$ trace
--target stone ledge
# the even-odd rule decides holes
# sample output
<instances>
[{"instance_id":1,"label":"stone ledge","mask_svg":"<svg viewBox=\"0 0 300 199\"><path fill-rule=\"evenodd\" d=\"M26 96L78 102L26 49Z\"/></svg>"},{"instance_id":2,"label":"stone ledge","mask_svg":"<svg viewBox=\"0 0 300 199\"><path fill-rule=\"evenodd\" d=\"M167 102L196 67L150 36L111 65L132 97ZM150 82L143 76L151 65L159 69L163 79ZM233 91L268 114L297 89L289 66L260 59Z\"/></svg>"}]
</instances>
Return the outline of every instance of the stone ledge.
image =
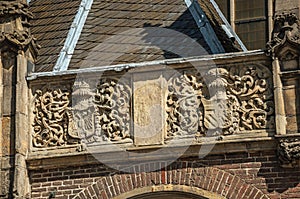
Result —
<instances>
[{"instance_id":1,"label":"stone ledge","mask_svg":"<svg viewBox=\"0 0 300 199\"><path fill-rule=\"evenodd\" d=\"M30 170L54 168L70 166L74 166L90 164L97 164L101 163L110 164L120 164L128 162L154 161L161 160L167 161L172 159L197 157L201 158L206 156L207 151L209 151L208 155L221 154L243 152L251 152L271 150L276 150L276 140L271 137L263 137L265 138L248 139L232 141L210 142L203 144L180 145L165 147L143 147L136 151L134 149L128 150L120 148L117 150L109 150L109 144L105 150L99 148L95 148L80 152L73 151L71 150L67 153L62 154L55 150L50 153L37 153L39 154L31 153L27 159L27 165ZM110 146L110 148L114 148Z\"/></svg>"},{"instance_id":2,"label":"stone ledge","mask_svg":"<svg viewBox=\"0 0 300 199\"><path fill-rule=\"evenodd\" d=\"M251 51L245 52L240 52L210 55L206 56L195 57L179 58L164 60L144 62L138 63L122 64L96 67L83 69L77 69L64 71L54 72L42 72L29 74L26 79L31 82L37 80L53 77L62 78L65 76L72 76L80 74L110 71L115 71L119 72L125 70L132 69L145 68L146 66L146 71L161 70L161 65L170 65L175 66L180 65L184 65L187 63L196 63L200 66L205 66L210 65L206 62L211 60L215 64L230 64L230 63L234 64L247 61L248 62L266 61L270 61L268 57L266 57L264 51L258 50ZM155 67L154 66L158 66L159 68Z\"/></svg>"}]
</instances>

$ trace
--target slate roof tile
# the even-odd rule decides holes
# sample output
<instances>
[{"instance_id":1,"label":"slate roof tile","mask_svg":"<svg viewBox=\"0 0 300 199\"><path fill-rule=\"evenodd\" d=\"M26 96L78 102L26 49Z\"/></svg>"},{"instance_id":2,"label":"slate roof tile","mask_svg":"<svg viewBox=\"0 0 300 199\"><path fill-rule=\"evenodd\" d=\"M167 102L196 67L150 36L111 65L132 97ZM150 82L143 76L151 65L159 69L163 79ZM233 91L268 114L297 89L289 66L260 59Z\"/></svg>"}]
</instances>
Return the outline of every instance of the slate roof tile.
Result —
<instances>
[{"instance_id":1,"label":"slate roof tile","mask_svg":"<svg viewBox=\"0 0 300 199\"><path fill-rule=\"evenodd\" d=\"M187 8L183 0L142 0L138 1L132 0L94 0L70 63L69 69L98 66L121 63L146 61L172 58L180 56L168 51L182 50L193 55L196 53L194 49L189 47L188 42L185 46L177 40L185 41L178 33L185 34L199 43L209 54L210 51L193 17ZM36 72L48 71L52 71L58 57L59 53L63 46L70 27L79 7L81 0L32 0L30 6L31 11L35 14L35 18L32 22L33 26L32 31L42 48L36 64ZM230 46L225 48L228 52L236 50L234 46L228 39L224 32L220 27L221 22L208 0L199 0L200 5L208 16L218 37L222 39L222 44ZM169 32L165 35L165 30L159 28L166 28L175 32Z\"/></svg>"},{"instance_id":2,"label":"slate roof tile","mask_svg":"<svg viewBox=\"0 0 300 199\"><path fill-rule=\"evenodd\" d=\"M31 22L32 26L32 31L33 35L37 38L38 44L42 47L40 50L38 59L36 63L36 71L51 71L58 57L59 53L63 46L69 30L76 13L78 9L80 4L80 0L32 0L30 4L30 11L34 13L34 18Z\"/></svg>"}]
</instances>

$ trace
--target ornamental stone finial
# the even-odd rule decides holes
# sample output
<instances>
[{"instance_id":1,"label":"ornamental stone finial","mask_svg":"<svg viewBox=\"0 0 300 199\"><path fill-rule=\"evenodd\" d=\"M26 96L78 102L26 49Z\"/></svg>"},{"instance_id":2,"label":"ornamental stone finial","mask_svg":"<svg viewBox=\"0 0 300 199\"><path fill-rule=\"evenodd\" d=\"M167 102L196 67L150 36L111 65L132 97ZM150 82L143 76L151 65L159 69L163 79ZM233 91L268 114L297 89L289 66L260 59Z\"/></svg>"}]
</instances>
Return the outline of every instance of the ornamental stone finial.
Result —
<instances>
[{"instance_id":1,"label":"ornamental stone finial","mask_svg":"<svg viewBox=\"0 0 300 199\"><path fill-rule=\"evenodd\" d=\"M35 42L35 40L30 31L30 25L29 20L33 18L33 14L29 10L26 1L22 0L13 1L9 0L10 1L0 1L0 43L1 48L7 48L13 51L26 50L30 47L31 51L35 57L37 54L38 46Z\"/></svg>"},{"instance_id":2,"label":"ornamental stone finial","mask_svg":"<svg viewBox=\"0 0 300 199\"><path fill-rule=\"evenodd\" d=\"M282 50L285 46L289 46L295 49L299 49L300 45L300 24L299 19L295 13L283 13L275 16L274 23L274 29L272 35L272 39L271 41L267 43L267 51L269 55L276 56L280 56L281 48Z\"/></svg>"}]
</instances>

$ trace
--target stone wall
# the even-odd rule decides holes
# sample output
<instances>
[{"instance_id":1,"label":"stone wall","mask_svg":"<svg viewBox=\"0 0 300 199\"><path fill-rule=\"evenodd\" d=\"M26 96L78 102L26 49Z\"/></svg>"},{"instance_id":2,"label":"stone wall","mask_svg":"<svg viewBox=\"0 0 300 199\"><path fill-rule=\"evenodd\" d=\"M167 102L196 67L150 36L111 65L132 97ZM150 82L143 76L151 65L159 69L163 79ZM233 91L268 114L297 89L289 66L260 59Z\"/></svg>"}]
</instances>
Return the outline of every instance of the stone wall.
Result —
<instances>
[{"instance_id":1,"label":"stone wall","mask_svg":"<svg viewBox=\"0 0 300 199\"><path fill-rule=\"evenodd\" d=\"M273 198L300 198L300 189L299 185L300 177L300 171L290 168L284 168L280 167L275 151L269 151L232 153L219 155L210 155L202 159L188 158L180 159L169 165L167 161L152 162L140 164L128 168L128 173L115 171L101 164L39 170L31 171L30 175L32 190L32 198L49 198L50 194L55 194L55 198L96 198L109 198L137 189L133 194L143 193L143 188L150 186L154 192L154 187L162 185L169 186L166 190L172 190L171 185L185 185L189 187L196 187L218 194L227 198ZM144 172L146 168L155 167L155 164L168 165L157 172Z\"/></svg>"}]
</instances>

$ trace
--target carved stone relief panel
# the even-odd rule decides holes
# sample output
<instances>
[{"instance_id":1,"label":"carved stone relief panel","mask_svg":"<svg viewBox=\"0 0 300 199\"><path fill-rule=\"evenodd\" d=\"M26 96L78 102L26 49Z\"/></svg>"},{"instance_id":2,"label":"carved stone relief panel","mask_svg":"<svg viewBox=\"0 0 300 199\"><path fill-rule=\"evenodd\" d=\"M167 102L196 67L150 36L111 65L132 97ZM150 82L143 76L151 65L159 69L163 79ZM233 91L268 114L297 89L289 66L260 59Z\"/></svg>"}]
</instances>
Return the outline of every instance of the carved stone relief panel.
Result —
<instances>
[{"instance_id":1,"label":"carved stone relief panel","mask_svg":"<svg viewBox=\"0 0 300 199\"><path fill-rule=\"evenodd\" d=\"M81 143L90 144L133 143L137 146L164 144L165 140L176 138L197 138L207 136L217 136L256 132L262 130L273 129L273 108L272 76L270 71L265 65L257 63L228 65L217 68L213 68L202 74L192 69L179 70L175 73L164 71L151 72L141 77L141 73L131 74L130 78L110 77L103 77L99 80L91 81L78 80L73 85L73 89L63 89L59 86L53 85L44 89L40 89L35 91L33 142L33 147L43 147L60 146Z\"/></svg>"},{"instance_id":2,"label":"carved stone relief panel","mask_svg":"<svg viewBox=\"0 0 300 199\"><path fill-rule=\"evenodd\" d=\"M101 130L105 140L112 141L131 141L132 136L130 132L130 128L131 122L130 123L131 115L131 90L130 85L128 80L122 79L122 80L115 78L104 78L100 80L97 86L97 90L95 96L95 104L96 108L95 117L95 125L97 129Z\"/></svg>"},{"instance_id":3,"label":"carved stone relief panel","mask_svg":"<svg viewBox=\"0 0 300 199\"><path fill-rule=\"evenodd\" d=\"M269 69L265 66L261 64L251 64L247 65L237 65L226 68L221 76L226 82L226 88L227 96L229 100L233 105L234 109L233 113L240 115L240 120L238 123L238 129L239 131L260 129L273 128L273 124L274 120L273 116L274 110L273 96L272 85L272 75Z\"/></svg>"},{"instance_id":4,"label":"carved stone relief panel","mask_svg":"<svg viewBox=\"0 0 300 199\"><path fill-rule=\"evenodd\" d=\"M179 75L178 74L170 78L168 82L168 90L166 104L167 122L166 131L166 139L173 137L178 136L192 135L199 134L204 134L205 131L203 121L204 123L204 118L203 120L204 113L202 100L208 92L204 93L203 94L204 88L203 80L199 74L196 74L194 70L193 72L187 73L183 73Z\"/></svg>"},{"instance_id":5,"label":"carved stone relief panel","mask_svg":"<svg viewBox=\"0 0 300 199\"><path fill-rule=\"evenodd\" d=\"M34 112L33 132L32 139L34 147L42 147L61 146L71 144L76 144L80 142L80 138L75 129L74 128L73 117L71 112L70 103L70 91L62 90L58 88L54 89L46 89L36 90L34 98L34 107L33 114Z\"/></svg>"},{"instance_id":6,"label":"carved stone relief panel","mask_svg":"<svg viewBox=\"0 0 300 199\"><path fill-rule=\"evenodd\" d=\"M71 88L62 88L58 85L45 86L46 88L36 90L34 98L34 108L33 112L34 116L32 141L34 147L42 148L46 147L61 146L82 143L89 144L96 143L123 142L132 142L132 137L130 131L130 127L131 123L130 119L131 103L131 89L129 86L129 81L123 80L122 81L117 78L104 78L99 81L92 81L93 85L83 80L78 80L73 83L73 93Z\"/></svg>"},{"instance_id":7,"label":"carved stone relief panel","mask_svg":"<svg viewBox=\"0 0 300 199\"><path fill-rule=\"evenodd\" d=\"M272 76L270 70L265 66L261 64L253 64L245 65L241 64L211 69L202 76L195 71L186 71L169 79L167 99L167 138L184 135L193 135L197 136L212 135L227 135L245 132L253 130L260 130L273 128L274 119L273 116L274 109L272 87Z\"/></svg>"}]
</instances>

